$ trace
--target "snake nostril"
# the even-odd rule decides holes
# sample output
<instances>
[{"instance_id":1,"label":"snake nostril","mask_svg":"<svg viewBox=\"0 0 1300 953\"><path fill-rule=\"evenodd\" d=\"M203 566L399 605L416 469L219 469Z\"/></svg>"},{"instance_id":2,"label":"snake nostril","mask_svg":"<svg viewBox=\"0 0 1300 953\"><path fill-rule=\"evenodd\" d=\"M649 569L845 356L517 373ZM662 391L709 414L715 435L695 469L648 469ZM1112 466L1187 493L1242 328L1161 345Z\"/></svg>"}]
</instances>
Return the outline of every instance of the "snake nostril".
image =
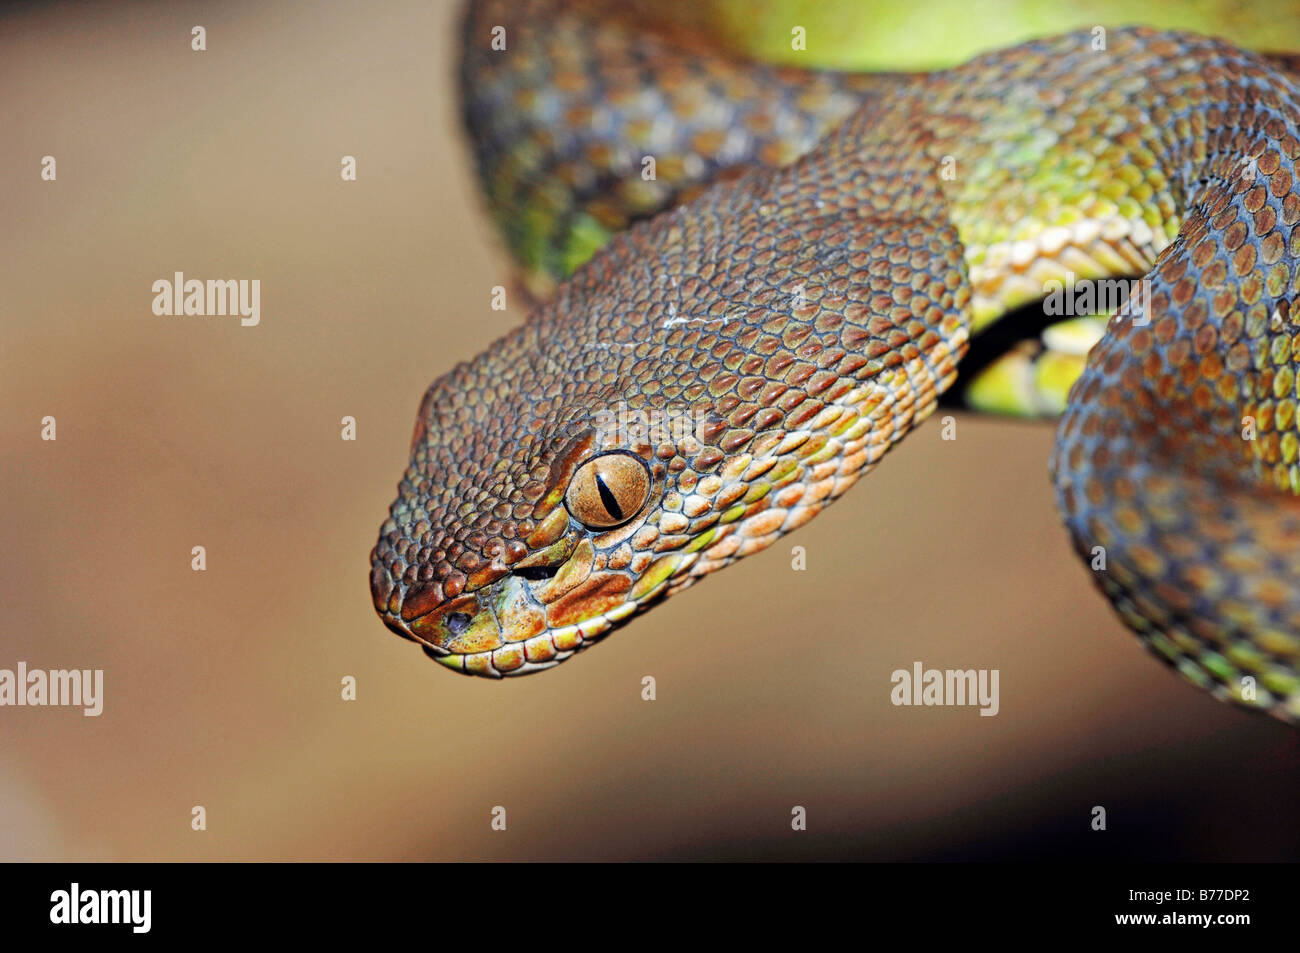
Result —
<instances>
[{"instance_id":1,"label":"snake nostril","mask_svg":"<svg viewBox=\"0 0 1300 953\"><path fill-rule=\"evenodd\" d=\"M460 612L454 612L449 614L446 621L447 627L452 635L460 635L468 628L472 620L472 616L466 613Z\"/></svg>"}]
</instances>

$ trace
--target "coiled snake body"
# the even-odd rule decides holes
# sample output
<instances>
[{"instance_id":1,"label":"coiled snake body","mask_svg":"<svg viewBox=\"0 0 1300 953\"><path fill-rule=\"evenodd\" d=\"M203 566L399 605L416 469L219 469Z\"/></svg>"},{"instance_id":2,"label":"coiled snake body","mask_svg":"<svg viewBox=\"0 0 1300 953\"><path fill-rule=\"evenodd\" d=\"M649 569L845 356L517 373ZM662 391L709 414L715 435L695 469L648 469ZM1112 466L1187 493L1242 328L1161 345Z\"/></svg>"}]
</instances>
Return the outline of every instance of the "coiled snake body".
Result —
<instances>
[{"instance_id":1,"label":"coiled snake body","mask_svg":"<svg viewBox=\"0 0 1300 953\"><path fill-rule=\"evenodd\" d=\"M931 413L953 380L972 335L1066 276L1146 275L1143 291L1114 314L1069 394L1050 467L1065 525L1099 585L1143 641L1187 678L1222 698L1300 720L1300 436L1296 416L1300 354L1300 89L1283 66L1215 39L1135 28L1060 36L989 54L942 73L868 78L750 71L761 106L696 110L661 128L639 124L638 111L715 94L740 104L732 60L671 51L666 41L542 4L481 9L468 19L466 105L493 202L517 248L533 243L533 276L562 275L590 254L525 323L431 385L419 410L410 463L372 556L371 595L385 624L455 671L495 676L539 671L571 656L638 612L808 522ZM601 205L618 187L598 172L629 161L593 138L601 134L639 159L640 137L661 147L663 177ZM491 23L505 24L506 50L492 50Z\"/></svg>"}]
</instances>

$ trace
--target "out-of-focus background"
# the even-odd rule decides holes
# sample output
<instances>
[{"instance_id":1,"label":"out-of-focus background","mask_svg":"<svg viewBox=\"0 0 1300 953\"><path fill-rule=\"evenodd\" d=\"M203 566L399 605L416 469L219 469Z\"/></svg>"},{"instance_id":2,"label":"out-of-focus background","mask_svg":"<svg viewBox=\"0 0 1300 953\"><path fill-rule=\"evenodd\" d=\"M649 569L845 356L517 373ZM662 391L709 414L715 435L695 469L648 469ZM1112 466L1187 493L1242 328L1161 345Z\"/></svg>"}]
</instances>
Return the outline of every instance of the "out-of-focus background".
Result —
<instances>
[{"instance_id":1,"label":"out-of-focus background","mask_svg":"<svg viewBox=\"0 0 1300 953\"><path fill-rule=\"evenodd\" d=\"M0 708L0 860L112 860L784 858L935 859L1295 859L1300 853L1300 735L1279 723L1216 703L1149 658L1093 589L1057 521L1046 473L1052 428L960 415L955 442L928 423L825 517L663 605L572 662L544 675L499 683L453 676L383 628L369 604L368 555L404 465L417 402L429 382L524 318L489 310L491 286L509 283L510 266L481 206L456 114L454 3L28 4L0 19L0 668L103 668L103 716L56 708ZM918 661L929 667L1000 669L1001 712L891 706L890 673ZM237 318L154 316L152 282L173 275L261 279L261 325L241 328ZM357 156L357 182L341 181L342 156ZM807 572L791 571L792 545L807 548ZM791 831L792 806L807 808L808 831ZM207 52L190 50L193 25L206 27ZM44 416L57 417L57 442L39 439ZM340 440L342 416L356 417L358 440ZM193 546L207 547L207 571L190 570ZM508 830L489 828L496 805L508 808ZM1106 807L1108 830L1091 830L1093 806ZM657 678L657 701L641 700L644 675ZM57 158L57 180L41 181L44 155ZM193 806L207 809L207 831L191 830ZM343 677L356 677L357 700L341 699Z\"/></svg>"}]
</instances>

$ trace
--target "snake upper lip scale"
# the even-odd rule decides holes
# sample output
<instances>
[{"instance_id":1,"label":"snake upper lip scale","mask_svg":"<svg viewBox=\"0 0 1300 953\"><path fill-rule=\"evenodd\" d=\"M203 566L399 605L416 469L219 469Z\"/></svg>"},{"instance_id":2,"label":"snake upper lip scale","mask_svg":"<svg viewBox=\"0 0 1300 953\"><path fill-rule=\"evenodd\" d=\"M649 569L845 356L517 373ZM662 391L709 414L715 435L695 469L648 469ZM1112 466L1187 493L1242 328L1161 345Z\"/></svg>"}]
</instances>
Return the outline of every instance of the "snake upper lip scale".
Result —
<instances>
[{"instance_id":1,"label":"snake upper lip scale","mask_svg":"<svg viewBox=\"0 0 1300 953\"><path fill-rule=\"evenodd\" d=\"M612 235L524 323L432 384L419 409L409 464L370 561L372 601L386 624L453 670L489 676L529 673L558 664L648 607L804 524L853 484L932 410L953 381L970 339L1068 273L1089 277L1145 275L1143 300L1120 307L1085 360L1080 356L1050 466L1066 528L1102 590L1151 651L1218 698L1300 720L1300 442L1297 421L1300 267L1300 96L1295 77L1275 62L1207 37L1134 27L1109 31L1103 50L1088 30L985 54L951 70L852 86L854 107L798 160L751 165L656 216L655 201L606 221ZM531 202L563 173L577 197L541 225L548 241L566 243L603 213L566 150L576 148L546 117L602 94L613 102L599 123L633 137L641 98L586 81L612 47L643 64L664 59L663 71L637 70L635 83L685 84L694 70L717 79L745 68L734 60L675 55L661 42L543 1L491 10L514 39L510 51L488 55L489 31L470 12L464 70L468 116L493 206L520 238L541 220ZM595 424L616 407L642 413L684 408L702 425L681 439ZM541 92L551 41L592 54ZM707 110L657 126L666 156ZM681 162L684 192L711 162ZM510 137L531 137L527 151L510 152ZM756 132L751 153L768 148Z\"/></svg>"}]
</instances>

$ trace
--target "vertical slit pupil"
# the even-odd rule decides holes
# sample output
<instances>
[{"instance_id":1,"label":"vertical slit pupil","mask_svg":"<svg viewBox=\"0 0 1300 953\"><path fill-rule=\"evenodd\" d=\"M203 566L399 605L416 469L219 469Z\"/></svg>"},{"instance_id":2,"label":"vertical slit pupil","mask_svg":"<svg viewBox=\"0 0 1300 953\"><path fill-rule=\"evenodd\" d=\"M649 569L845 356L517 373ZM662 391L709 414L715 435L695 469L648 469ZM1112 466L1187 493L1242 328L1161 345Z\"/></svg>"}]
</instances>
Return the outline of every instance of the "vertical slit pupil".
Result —
<instances>
[{"instance_id":1,"label":"vertical slit pupil","mask_svg":"<svg viewBox=\"0 0 1300 953\"><path fill-rule=\"evenodd\" d=\"M611 516L618 520L625 519L624 514L615 496L606 483L603 476L597 472L594 478L602 501Z\"/></svg>"}]
</instances>

